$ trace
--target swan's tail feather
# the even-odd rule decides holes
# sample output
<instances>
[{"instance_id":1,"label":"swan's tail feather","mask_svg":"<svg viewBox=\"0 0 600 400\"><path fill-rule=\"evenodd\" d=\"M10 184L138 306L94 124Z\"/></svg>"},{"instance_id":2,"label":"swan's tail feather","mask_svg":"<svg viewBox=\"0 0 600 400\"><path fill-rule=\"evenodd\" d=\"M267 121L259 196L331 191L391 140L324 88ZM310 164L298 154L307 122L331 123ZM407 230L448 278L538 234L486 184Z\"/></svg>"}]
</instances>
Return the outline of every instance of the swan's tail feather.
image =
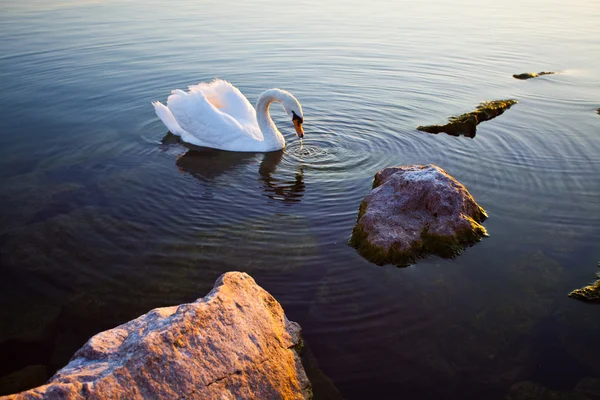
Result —
<instances>
[{"instance_id":1,"label":"swan's tail feather","mask_svg":"<svg viewBox=\"0 0 600 400\"><path fill-rule=\"evenodd\" d=\"M156 114L161 120L163 123L169 130L172 134L180 136L186 132L182 129L169 109L159 101L155 101L151 103L154 107Z\"/></svg>"}]
</instances>

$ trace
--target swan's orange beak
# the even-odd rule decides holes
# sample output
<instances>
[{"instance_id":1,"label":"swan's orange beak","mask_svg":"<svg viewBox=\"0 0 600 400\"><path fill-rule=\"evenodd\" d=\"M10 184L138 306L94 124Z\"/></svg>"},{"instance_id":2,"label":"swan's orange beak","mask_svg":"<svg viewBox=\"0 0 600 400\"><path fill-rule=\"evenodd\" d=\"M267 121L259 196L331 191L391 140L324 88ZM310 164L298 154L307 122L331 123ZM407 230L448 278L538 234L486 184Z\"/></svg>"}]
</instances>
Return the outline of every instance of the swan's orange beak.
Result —
<instances>
[{"instance_id":1,"label":"swan's orange beak","mask_svg":"<svg viewBox=\"0 0 600 400\"><path fill-rule=\"evenodd\" d=\"M294 119L293 121L296 131L297 135L299 138L303 138L304 134L303 128L302 127L302 123L300 119Z\"/></svg>"}]
</instances>

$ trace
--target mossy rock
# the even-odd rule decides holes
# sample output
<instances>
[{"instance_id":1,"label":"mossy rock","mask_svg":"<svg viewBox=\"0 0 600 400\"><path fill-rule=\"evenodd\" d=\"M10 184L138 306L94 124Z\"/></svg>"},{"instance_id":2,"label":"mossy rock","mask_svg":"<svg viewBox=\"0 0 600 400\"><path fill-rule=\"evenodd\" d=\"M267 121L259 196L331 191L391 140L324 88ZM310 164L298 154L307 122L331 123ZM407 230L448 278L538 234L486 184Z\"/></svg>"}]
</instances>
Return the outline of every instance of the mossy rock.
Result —
<instances>
[{"instance_id":1,"label":"mossy rock","mask_svg":"<svg viewBox=\"0 0 600 400\"><path fill-rule=\"evenodd\" d=\"M600 303L600 280L599 278L596 282L580 289L577 289L569 293L569 297L588 302ZM597 277L600 278L600 272L597 273ZM600 263L598 265L600 268Z\"/></svg>"},{"instance_id":2,"label":"mossy rock","mask_svg":"<svg viewBox=\"0 0 600 400\"><path fill-rule=\"evenodd\" d=\"M556 74L556 72L552 72L542 71L543 72L533 73L527 73L515 74L514 73L513 78L521 80L525 80L538 77L540 76L547 75Z\"/></svg>"},{"instance_id":3,"label":"mossy rock","mask_svg":"<svg viewBox=\"0 0 600 400\"><path fill-rule=\"evenodd\" d=\"M464 248L477 242L488 233L480 223L487 219L487 214L474 200L465 187L440 168L433 165L424 166L415 165L402 167L391 167L378 172L374 179L373 188L360 205L358 217L349 243L364 257L374 263L381 265L388 263L399 265L407 265L428 254L433 254L448 258L452 258L460 254Z\"/></svg>"},{"instance_id":4,"label":"mossy rock","mask_svg":"<svg viewBox=\"0 0 600 400\"><path fill-rule=\"evenodd\" d=\"M600 303L600 278L594 283L580 289L577 289L569 293L569 297L588 302ZM598 278L600 277L600 273L597 273ZM600 268L600 262L599 265Z\"/></svg>"},{"instance_id":5,"label":"mossy rock","mask_svg":"<svg viewBox=\"0 0 600 400\"><path fill-rule=\"evenodd\" d=\"M507 100L498 100L480 103L474 111L457 116L450 117L448 124L440 125L418 126L418 130L434 134L444 132L453 136L458 136L462 135L473 138L476 134L476 126L480 123L494 118L502 114L518 101L511 99Z\"/></svg>"},{"instance_id":6,"label":"mossy rock","mask_svg":"<svg viewBox=\"0 0 600 400\"><path fill-rule=\"evenodd\" d=\"M600 279L593 284L580 289L577 289L569 293L569 297L575 298L580 300L592 302L600 302Z\"/></svg>"}]
</instances>

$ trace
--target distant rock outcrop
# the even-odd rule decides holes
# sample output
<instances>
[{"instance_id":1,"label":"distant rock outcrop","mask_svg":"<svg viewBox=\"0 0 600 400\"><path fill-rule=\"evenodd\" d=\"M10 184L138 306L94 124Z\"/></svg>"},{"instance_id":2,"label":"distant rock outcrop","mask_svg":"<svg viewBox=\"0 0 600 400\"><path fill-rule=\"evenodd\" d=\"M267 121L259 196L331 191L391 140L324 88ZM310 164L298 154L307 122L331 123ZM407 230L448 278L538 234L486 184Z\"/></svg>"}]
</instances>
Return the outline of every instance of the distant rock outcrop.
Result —
<instances>
[{"instance_id":1,"label":"distant rock outcrop","mask_svg":"<svg viewBox=\"0 0 600 400\"><path fill-rule=\"evenodd\" d=\"M375 175L373 188L366 196L360 206L358 218L350 242L364 257L377 264L393 263L398 264L407 264L428 253L435 254L445 257L453 257L460 253L465 246L472 245L488 233L480 223L486 219L486 213L475 201L466 188L437 165L413 165L387 168L380 171Z\"/></svg>"},{"instance_id":2,"label":"distant rock outcrop","mask_svg":"<svg viewBox=\"0 0 600 400\"><path fill-rule=\"evenodd\" d=\"M418 126L418 130L434 134L444 132L453 136L458 136L462 135L473 138L476 134L476 126L480 123L494 118L502 114L518 101L510 99L508 100L499 100L481 103L474 111L449 118L448 124L440 125Z\"/></svg>"},{"instance_id":3,"label":"distant rock outcrop","mask_svg":"<svg viewBox=\"0 0 600 400\"><path fill-rule=\"evenodd\" d=\"M528 73L514 74L513 77L517 79L524 80L534 78L541 76L546 75L556 74L556 72L549 72L541 71L543 72L533 73Z\"/></svg>"},{"instance_id":4,"label":"distant rock outcrop","mask_svg":"<svg viewBox=\"0 0 600 400\"><path fill-rule=\"evenodd\" d=\"M156 309L116 328L95 335L75 354L67 366L57 372L46 385L15 395L8 396L3 399L129 399L163 398L176 399L309 399L312 395L311 387L296 351L301 347L300 326L286 319L281 305L246 273L231 272L220 276L210 294L192 303Z\"/></svg>"}]
</instances>

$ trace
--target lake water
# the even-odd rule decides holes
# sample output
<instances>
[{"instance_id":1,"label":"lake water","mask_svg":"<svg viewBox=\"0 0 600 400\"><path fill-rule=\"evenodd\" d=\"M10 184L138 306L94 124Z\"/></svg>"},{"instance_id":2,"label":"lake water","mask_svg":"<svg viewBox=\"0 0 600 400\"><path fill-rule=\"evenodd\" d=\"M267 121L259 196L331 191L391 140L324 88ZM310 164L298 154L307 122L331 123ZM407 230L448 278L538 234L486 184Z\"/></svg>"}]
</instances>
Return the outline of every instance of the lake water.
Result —
<instances>
[{"instance_id":1,"label":"lake water","mask_svg":"<svg viewBox=\"0 0 600 400\"><path fill-rule=\"evenodd\" d=\"M320 1L277 2L257 1L0 1L0 377L30 366L40 372L32 385L51 376L92 335L158 307L192 301L207 294L219 274L233 270L245 271L280 301L290 319L299 322L318 365L345 398L502 399L513 383L530 380L554 390L572 390L583 377L600 378L600 308L567 298L569 292L594 280L600 253L600 117L595 111L600 105L600 4L597 0L449 1L394 2ZM431 256L407 268L371 265L347 245L361 200L371 187L373 174L386 166L436 163L464 184L490 216L484 225L491 235L452 261ZM264 155L191 150L177 143L161 143L167 130L155 115L150 101L166 99L170 90L218 77L229 80L254 103L262 91L275 86L291 91L304 106L306 136L301 146L289 120L277 103L270 110L288 143L286 151ZM481 101L509 98L520 101L502 116L479 125L476 138L431 135L414 129L473 109ZM514 80L511 74L549 70L561 73L525 81ZM329 397L318 386L316 396Z\"/></svg>"}]
</instances>

